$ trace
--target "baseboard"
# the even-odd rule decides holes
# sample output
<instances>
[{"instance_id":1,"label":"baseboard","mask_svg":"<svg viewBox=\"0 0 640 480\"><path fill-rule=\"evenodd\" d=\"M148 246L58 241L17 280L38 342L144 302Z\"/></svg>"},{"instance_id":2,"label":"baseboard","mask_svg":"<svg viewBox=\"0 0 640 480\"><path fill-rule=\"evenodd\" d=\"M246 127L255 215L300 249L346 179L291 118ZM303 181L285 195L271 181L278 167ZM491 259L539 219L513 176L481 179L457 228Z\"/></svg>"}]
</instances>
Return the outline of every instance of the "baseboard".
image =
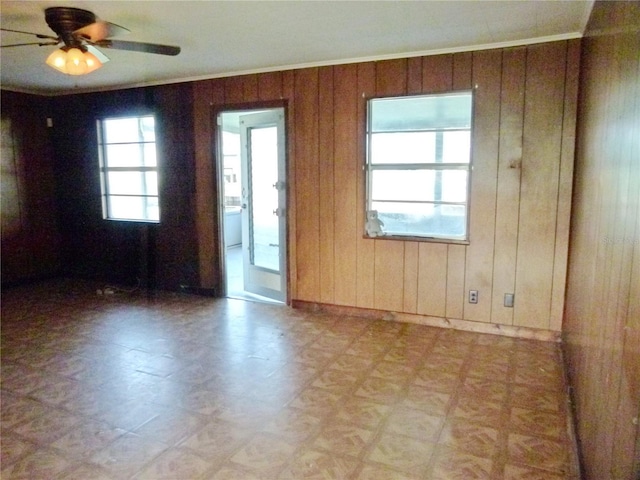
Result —
<instances>
[{"instance_id":1,"label":"baseboard","mask_svg":"<svg viewBox=\"0 0 640 480\"><path fill-rule=\"evenodd\" d=\"M417 324L428 326L509 337L560 343L561 339L561 332L508 325L504 325L466 320L396 312L319 303L299 300L292 300L291 307L309 311L362 318Z\"/></svg>"}]
</instances>

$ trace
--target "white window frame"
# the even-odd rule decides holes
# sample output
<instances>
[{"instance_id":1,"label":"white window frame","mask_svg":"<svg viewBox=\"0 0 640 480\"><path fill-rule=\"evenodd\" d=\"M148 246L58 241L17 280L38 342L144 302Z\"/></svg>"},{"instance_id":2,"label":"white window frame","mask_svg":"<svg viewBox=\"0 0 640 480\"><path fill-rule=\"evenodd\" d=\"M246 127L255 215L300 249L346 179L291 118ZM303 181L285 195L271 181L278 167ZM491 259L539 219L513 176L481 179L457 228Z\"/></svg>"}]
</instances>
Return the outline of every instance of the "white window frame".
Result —
<instances>
[{"instance_id":1,"label":"white window frame","mask_svg":"<svg viewBox=\"0 0 640 480\"><path fill-rule=\"evenodd\" d=\"M367 100L366 153L365 167L366 185L365 238L380 238L465 244L469 244L469 219L472 169L473 117L473 110L474 96L471 90L455 91L434 94L424 94L394 97L383 97L371 98ZM392 130L381 132L372 132L373 116L372 102L386 100L433 97L459 94L470 95L471 99L470 125L466 128L417 128L408 132L434 132L442 143L443 132L450 131L469 131L469 162L451 163L442 163L440 158L436 162L388 163L372 163L372 136L376 133L392 133L407 132L406 130ZM441 206L448 205L455 206L460 205L464 206L464 235L448 235L412 233L385 231L385 226L381 227L383 234L369 235L366 222L374 202L428 204ZM467 171L466 197L464 202L450 202L439 200L428 201L378 200L372 198L373 185L373 172L386 170L391 171L428 170L438 172L461 170ZM442 155L441 151L436 145L436 155Z\"/></svg>"},{"instance_id":2,"label":"white window frame","mask_svg":"<svg viewBox=\"0 0 640 480\"><path fill-rule=\"evenodd\" d=\"M157 138L154 134L154 141L145 140L140 132L136 142L107 142L104 130L106 122L111 120L132 119L137 119L140 126L142 119L153 118L155 127L155 114L142 114L100 118L97 122L99 156L103 218L107 220L124 221L150 223L160 223L159 200L159 185L157 184L152 188L147 184L146 175L141 175L143 194L112 194L109 182L109 172L133 172L140 173L155 172L158 179L157 142ZM107 148L111 145L140 145L140 155L144 156L144 147L153 144L156 151L156 166L145 166L141 165L128 167L122 166L109 166ZM147 202L142 203L143 214L142 218L135 216L116 216L112 214L109 200L113 197L145 198L156 198L158 205L158 218L150 217ZM150 194L148 190L155 190L158 194Z\"/></svg>"}]
</instances>

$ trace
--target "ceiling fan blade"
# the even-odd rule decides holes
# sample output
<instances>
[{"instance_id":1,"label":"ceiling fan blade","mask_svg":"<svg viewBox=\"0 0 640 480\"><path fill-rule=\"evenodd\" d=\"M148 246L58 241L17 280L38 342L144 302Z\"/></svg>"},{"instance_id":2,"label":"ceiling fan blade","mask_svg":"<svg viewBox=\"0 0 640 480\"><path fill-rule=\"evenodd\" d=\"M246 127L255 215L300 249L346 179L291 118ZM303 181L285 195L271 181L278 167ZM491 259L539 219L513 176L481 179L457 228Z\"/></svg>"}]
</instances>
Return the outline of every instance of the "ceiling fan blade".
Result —
<instances>
[{"instance_id":1,"label":"ceiling fan blade","mask_svg":"<svg viewBox=\"0 0 640 480\"><path fill-rule=\"evenodd\" d=\"M97 21L74 31L73 34L76 38L80 38L94 43L114 36L125 34L131 32L126 28L109 22L101 21Z\"/></svg>"},{"instance_id":2,"label":"ceiling fan blade","mask_svg":"<svg viewBox=\"0 0 640 480\"><path fill-rule=\"evenodd\" d=\"M32 45L45 46L54 46L59 44L60 42L56 41L54 42L37 42L21 43L5 45L1 45L0 48L4 48L22 46Z\"/></svg>"},{"instance_id":3,"label":"ceiling fan blade","mask_svg":"<svg viewBox=\"0 0 640 480\"><path fill-rule=\"evenodd\" d=\"M30 32L18 30L8 29L4 28L0 28L1 31L5 31L15 33L25 34L34 36L41 39L47 39L59 41L59 38L48 35L41 34Z\"/></svg>"},{"instance_id":4,"label":"ceiling fan blade","mask_svg":"<svg viewBox=\"0 0 640 480\"><path fill-rule=\"evenodd\" d=\"M102 40L94 43L95 45L100 47L124 50L173 56L177 55L181 52L181 47L147 43L116 40Z\"/></svg>"},{"instance_id":5,"label":"ceiling fan blade","mask_svg":"<svg viewBox=\"0 0 640 480\"><path fill-rule=\"evenodd\" d=\"M100 62L104 64L105 63L109 61L110 61L109 57L102 53L99 49L92 45L86 45L86 47L87 51L97 57Z\"/></svg>"}]
</instances>

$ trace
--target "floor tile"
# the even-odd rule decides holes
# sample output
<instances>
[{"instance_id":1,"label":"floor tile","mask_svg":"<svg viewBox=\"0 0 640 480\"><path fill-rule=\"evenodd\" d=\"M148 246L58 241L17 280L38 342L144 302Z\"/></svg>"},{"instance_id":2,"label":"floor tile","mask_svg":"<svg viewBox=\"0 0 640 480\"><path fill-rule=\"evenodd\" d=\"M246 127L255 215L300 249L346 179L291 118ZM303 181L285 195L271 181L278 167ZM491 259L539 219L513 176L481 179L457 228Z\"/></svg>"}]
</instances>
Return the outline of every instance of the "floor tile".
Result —
<instances>
[{"instance_id":1,"label":"floor tile","mask_svg":"<svg viewBox=\"0 0 640 480\"><path fill-rule=\"evenodd\" d=\"M469 453L449 448L439 448L434 456L433 461L428 473L428 479L433 480L490 480L492 471L492 460L485 457L477 457Z\"/></svg>"},{"instance_id":2,"label":"floor tile","mask_svg":"<svg viewBox=\"0 0 640 480\"><path fill-rule=\"evenodd\" d=\"M193 479L200 478L211 466L209 462L198 456L186 450L176 449L171 449L163 453L157 458L139 474L135 476L135 480L162 480Z\"/></svg>"},{"instance_id":3,"label":"floor tile","mask_svg":"<svg viewBox=\"0 0 640 480\"><path fill-rule=\"evenodd\" d=\"M439 443L458 451L465 452L475 456L486 458L492 458L497 451L499 431L488 426L451 419L446 422L439 438Z\"/></svg>"},{"instance_id":4,"label":"floor tile","mask_svg":"<svg viewBox=\"0 0 640 480\"><path fill-rule=\"evenodd\" d=\"M44 449L38 449L33 453L2 469L2 478L14 480L28 480L50 478L55 478L71 465L69 461L58 453Z\"/></svg>"},{"instance_id":5,"label":"floor tile","mask_svg":"<svg viewBox=\"0 0 640 480\"><path fill-rule=\"evenodd\" d=\"M374 435L374 431L363 428L341 422L331 422L324 426L313 442L313 447L338 454L343 454L358 457L364 450Z\"/></svg>"},{"instance_id":6,"label":"floor tile","mask_svg":"<svg viewBox=\"0 0 640 480\"><path fill-rule=\"evenodd\" d=\"M230 461L243 467L253 471L258 471L275 476L282 468L292 456L295 450L295 446L282 440L263 434L258 434L231 457Z\"/></svg>"},{"instance_id":7,"label":"floor tile","mask_svg":"<svg viewBox=\"0 0 640 480\"><path fill-rule=\"evenodd\" d=\"M410 475L418 476L422 476L431 459L435 445L434 443L430 442L397 435L386 434L382 436L371 450L367 458L368 461L377 463L383 466L390 467Z\"/></svg>"},{"instance_id":8,"label":"floor tile","mask_svg":"<svg viewBox=\"0 0 640 480\"><path fill-rule=\"evenodd\" d=\"M365 399L361 399L357 397L351 397L340 403L334 417L340 421L350 423L366 429L375 430L380 426L391 410L390 406L378 403Z\"/></svg>"},{"instance_id":9,"label":"floor tile","mask_svg":"<svg viewBox=\"0 0 640 480\"><path fill-rule=\"evenodd\" d=\"M403 407L405 408L396 408L388 418L384 426L383 431L390 434L405 435L417 439L434 442L438 440L445 418L441 416L430 415L421 410L414 409Z\"/></svg>"},{"instance_id":10,"label":"floor tile","mask_svg":"<svg viewBox=\"0 0 640 480\"><path fill-rule=\"evenodd\" d=\"M209 423L186 439L180 445L180 447L189 449L212 462L221 465L232 454L248 441L253 436L254 431L250 429L244 429L235 424L218 420Z\"/></svg>"},{"instance_id":11,"label":"floor tile","mask_svg":"<svg viewBox=\"0 0 640 480\"><path fill-rule=\"evenodd\" d=\"M351 475L358 466L358 461L352 457L310 449L298 453L285 469L277 478L287 480L322 479L344 479L351 478Z\"/></svg>"},{"instance_id":12,"label":"floor tile","mask_svg":"<svg viewBox=\"0 0 640 480\"><path fill-rule=\"evenodd\" d=\"M78 425L49 445L64 454L65 456L82 460L87 457L106 446L117 438L125 434L125 430L115 428L105 423L92 420L88 420L83 423Z\"/></svg>"},{"instance_id":13,"label":"floor tile","mask_svg":"<svg viewBox=\"0 0 640 480\"><path fill-rule=\"evenodd\" d=\"M528 435L514 434L510 434L508 440L508 446L509 462L533 467L560 473L566 473L568 470L568 452L561 442Z\"/></svg>"},{"instance_id":14,"label":"floor tile","mask_svg":"<svg viewBox=\"0 0 640 480\"><path fill-rule=\"evenodd\" d=\"M99 465L104 469L117 478L128 478L140 471L142 467L155 458L168 447L164 444L147 439L134 434L126 434L113 442L90 457L90 461Z\"/></svg>"}]
</instances>

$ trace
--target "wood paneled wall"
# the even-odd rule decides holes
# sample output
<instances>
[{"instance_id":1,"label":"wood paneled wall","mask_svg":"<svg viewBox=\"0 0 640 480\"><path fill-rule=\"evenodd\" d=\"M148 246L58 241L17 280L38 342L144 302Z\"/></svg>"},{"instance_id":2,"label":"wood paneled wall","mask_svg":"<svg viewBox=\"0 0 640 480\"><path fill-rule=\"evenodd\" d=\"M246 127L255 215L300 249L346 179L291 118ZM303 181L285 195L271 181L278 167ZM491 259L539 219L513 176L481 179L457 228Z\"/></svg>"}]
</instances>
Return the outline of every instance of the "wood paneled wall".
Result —
<instances>
[{"instance_id":1,"label":"wood paneled wall","mask_svg":"<svg viewBox=\"0 0 640 480\"><path fill-rule=\"evenodd\" d=\"M211 145L211 109L239 103L282 99L287 102L288 119L289 231L290 299L302 301L559 331L562 324L572 182L579 52L579 40L521 47L305 69L195 82L194 101L200 265L202 287L219 286L214 163ZM365 110L367 97L439 92L474 88L475 104L469 245L364 238L364 202ZM515 309L502 306L504 293L515 293ZM479 290L479 302L471 305L465 301L469 289Z\"/></svg>"},{"instance_id":2,"label":"wood paneled wall","mask_svg":"<svg viewBox=\"0 0 640 480\"><path fill-rule=\"evenodd\" d=\"M577 432L581 447L585 480L634 480L640 478L640 432L637 427L640 416L640 2L605 2L597 1L594 6L583 44L575 180L564 334L566 358L572 386L577 420Z\"/></svg>"},{"instance_id":3,"label":"wood paneled wall","mask_svg":"<svg viewBox=\"0 0 640 480\"><path fill-rule=\"evenodd\" d=\"M75 277L92 279L125 285L135 285L138 280L145 286L179 291L181 285L197 287L199 283L197 240L195 221L195 180L193 107L191 101L192 87L186 83L161 86L57 97L53 99L53 138L58 189L57 198L61 222L63 274ZM138 115L143 113L154 113L156 120L157 142L156 146L160 168L159 182L161 223L157 224L103 220L102 215L96 120L111 116Z\"/></svg>"},{"instance_id":4,"label":"wood paneled wall","mask_svg":"<svg viewBox=\"0 0 640 480\"><path fill-rule=\"evenodd\" d=\"M4 285L57 275L60 265L60 243L55 195L55 183L52 150L46 120L50 114L49 101L40 97L9 92L2 92L2 115L0 127L0 173L1 185L2 279Z\"/></svg>"}]
</instances>

